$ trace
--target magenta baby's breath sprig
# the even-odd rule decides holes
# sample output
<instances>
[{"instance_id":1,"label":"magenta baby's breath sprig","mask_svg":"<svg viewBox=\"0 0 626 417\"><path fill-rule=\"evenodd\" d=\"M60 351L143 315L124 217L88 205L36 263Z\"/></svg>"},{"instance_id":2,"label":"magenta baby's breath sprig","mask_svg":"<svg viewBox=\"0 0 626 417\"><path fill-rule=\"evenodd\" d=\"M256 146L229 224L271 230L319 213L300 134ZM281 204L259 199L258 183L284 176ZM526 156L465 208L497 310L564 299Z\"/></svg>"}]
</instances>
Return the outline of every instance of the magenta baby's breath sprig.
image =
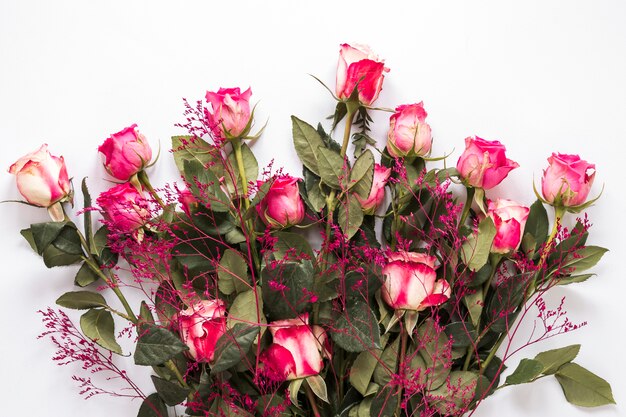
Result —
<instances>
[{"instance_id":1,"label":"magenta baby's breath sprig","mask_svg":"<svg viewBox=\"0 0 626 417\"><path fill-rule=\"evenodd\" d=\"M569 403L590 408L614 403L610 384L575 362L581 345L559 346L552 338L587 325L569 319L564 297L555 306L545 294L558 286L586 281L607 249L587 244L591 226L586 214L577 219L565 219L570 213L580 213L598 199L588 199L596 175L595 166L574 155L555 153L549 157L536 202L517 202L492 193L520 163L508 158L504 144L474 136L465 138L465 148L454 167L436 165L449 157L432 156L433 130L423 103L393 105L386 142L379 147L370 134L376 108L388 69L369 47L343 44L340 50L335 92L335 109L330 126L315 125L292 115L293 146L303 165L301 173L287 173L271 164L261 168L252 149L267 146L256 128L250 88L218 88L193 105L185 100L181 135L172 137L171 153L181 178L155 188L148 177L153 161L151 146L134 124L108 137L99 148L105 171L118 182L92 200L86 179L82 183L82 227L78 227L65 204L74 196L63 157L52 156L45 145L10 166L26 204L47 209L54 221L34 224L20 232L48 267L73 265L74 290L61 295L55 303L81 313L77 326L63 310L43 310L44 337L57 348L52 359L60 364L78 363L85 374L72 377L86 398L102 394L141 399L138 417L166 417L171 414L190 416L328 417L381 416L468 416L497 389L555 377ZM154 389L145 393L118 364L124 355L151 374ZM531 358L524 358L505 379L502 374L511 358L522 358L526 347L540 343L547 349ZM533 333L520 336L529 322Z\"/></svg>"}]
</instances>

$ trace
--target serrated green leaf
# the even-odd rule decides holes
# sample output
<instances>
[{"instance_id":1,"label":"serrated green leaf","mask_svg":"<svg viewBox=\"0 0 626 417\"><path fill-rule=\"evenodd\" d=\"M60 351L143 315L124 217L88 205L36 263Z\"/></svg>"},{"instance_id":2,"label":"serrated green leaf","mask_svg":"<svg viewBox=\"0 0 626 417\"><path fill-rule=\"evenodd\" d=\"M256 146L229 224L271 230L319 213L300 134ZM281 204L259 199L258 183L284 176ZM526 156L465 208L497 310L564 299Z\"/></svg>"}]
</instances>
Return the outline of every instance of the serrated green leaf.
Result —
<instances>
[{"instance_id":1,"label":"serrated green leaf","mask_svg":"<svg viewBox=\"0 0 626 417\"><path fill-rule=\"evenodd\" d=\"M558 370L555 375L563 391L567 401L575 405L586 407L593 407L611 404L615 404L611 388L608 382L577 364L575 363L567 363Z\"/></svg>"},{"instance_id":2,"label":"serrated green leaf","mask_svg":"<svg viewBox=\"0 0 626 417\"><path fill-rule=\"evenodd\" d=\"M179 404L186 399L191 390L187 388L181 387L178 383L171 382L153 375L152 374L151 378L159 396L167 405L172 406Z\"/></svg>"},{"instance_id":3,"label":"serrated green leaf","mask_svg":"<svg viewBox=\"0 0 626 417\"><path fill-rule=\"evenodd\" d=\"M122 355L122 350L115 338L113 317L109 311L102 309L91 309L80 317L80 326L84 335L106 349L118 354Z\"/></svg>"},{"instance_id":4,"label":"serrated green leaf","mask_svg":"<svg viewBox=\"0 0 626 417\"><path fill-rule=\"evenodd\" d=\"M277 239L273 253L275 258L279 260L285 258L288 253L291 260L299 260L304 256L311 260L315 259L314 253L308 241L302 236L296 233L288 232L279 232L274 235Z\"/></svg>"},{"instance_id":5,"label":"serrated green leaf","mask_svg":"<svg viewBox=\"0 0 626 417\"><path fill-rule=\"evenodd\" d=\"M564 277L561 277L557 278L556 283L559 285L568 285L574 283L578 283L583 282L587 280L591 277L597 275L595 274L582 274L580 275L572 275Z\"/></svg>"},{"instance_id":6,"label":"serrated green leaf","mask_svg":"<svg viewBox=\"0 0 626 417\"><path fill-rule=\"evenodd\" d=\"M487 217L480 222L477 233L475 233L468 237L461 250L461 257L463 261L472 271L476 271L483 267L488 261L493 240L496 234L496 229L492 219Z\"/></svg>"},{"instance_id":7,"label":"serrated green leaf","mask_svg":"<svg viewBox=\"0 0 626 417\"><path fill-rule=\"evenodd\" d=\"M362 352L366 350L380 348L380 330L378 322L373 312L368 304L358 299L349 299L346 304L346 309L335 322L331 335L334 342L348 352Z\"/></svg>"},{"instance_id":8,"label":"serrated green leaf","mask_svg":"<svg viewBox=\"0 0 626 417\"><path fill-rule=\"evenodd\" d=\"M472 323L466 322L453 322L448 324L445 328L445 332L448 336L452 338L452 347L456 348L459 347L466 347L473 343L473 342L477 337L477 332L475 328Z\"/></svg>"},{"instance_id":9,"label":"serrated green leaf","mask_svg":"<svg viewBox=\"0 0 626 417\"><path fill-rule=\"evenodd\" d=\"M213 146L201 139L190 135L183 135L181 136L174 136L171 138L172 142L172 151L174 160L177 167L181 174L184 172L184 160L194 160L205 166L215 161L214 153L215 149Z\"/></svg>"},{"instance_id":10,"label":"serrated green leaf","mask_svg":"<svg viewBox=\"0 0 626 417\"><path fill-rule=\"evenodd\" d=\"M66 266L74 264L79 262L83 260L83 256L76 254L69 254L59 249L54 245L50 245L43 251L43 256L44 264L49 268L60 266Z\"/></svg>"},{"instance_id":11,"label":"serrated green leaf","mask_svg":"<svg viewBox=\"0 0 626 417\"><path fill-rule=\"evenodd\" d=\"M153 366L162 364L176 355L189 349L180 339L176 334L162 327L153 324L143 323L138 326L138 339L134 356L135 365Z\"/></svg>"},{"instance_id":12,"label":"serrated green leaf","mask_svg":"<svg viewBox=\"0 0 626 417\"><path fill-rule=\"evenodd\" d=\"M311 171L305 167L303 168L304 187L306 191L306 197L305 201L313 212L318 213L326 206L326 197L322 189L321 179Z\"/></svg>"},{"instance_id":13,"label":"serrated green leaf","mask_svg":"<svg viewBox=\"0 0 626 417\"><path fill-rule=\"evenodd\" d=\"M82 310L85 309L89 309L99 307L108 307L105 299L101 294L89 291L76 291L74 292L68 292L59 297L56 301L56 304L66 308Z\"/></svg>"},{"instance_id":14,"label":"serrated green leaf","mask_svg":"<svg viewBox=\"0 0 626 417\"><path fill-rule=\"evenodd\" d=\"M340 155L340 154L332 150L322 146L317 149L316 154L316 158L318 162L319 174L323 182L330 187L340 191L341 188L341 178L345 175L344 168L344 160Z\"/></svg>"},{"instance_id":15,"label":"serrated green leaf","mask_svg":"<svg viewBox=\"0 0 626 417\"><path fill-rule=\"evenodd\" d=\"M42 255L44 251L58 236L67 224L64 222L47 222L43 223L32 224L30 228L35 244L38 253Z\"/></svg>"},{"instance_id":16,"label":"serrated green leaf","mask_svg":"<svg viewBox=\"0 0 626 417\"><path fill-rule=\"evenodd\" d=\"M350 189L363 199L367 199L371 191L374 175L374 156L370 150L366 150L359 156L350 172L349 178L348 189Z\"/></svg>"},{"instance_id":17,"label":"serrated green leaf","mask_svg":"<svg viewBox=\"0 0 626 417\"><path fill-rule=\"evenodd\" d=\"M101 277L93 271L86 262L83 262L76 275L74 279L75 285L82 287L89 285L96 281Z\"/></svg>"},{"instance_id":18,"label":"serrated green leaf","mask_svg":"<svg viewBox=\"0 0 626 417\"><path fill-rule=\"evenodd\" d=\"M291 115L294 146L297 153L304 166L305 166L314 173L319 176L319 171L316 153L317 153L317 149L324 146L324 144L317 130L312 126L294 116Z\"/></svg>"},{"instance_id":19,"label":"serrated green leaf","mask_svg":"<svg viewBox=\"0 0 626 417\"><path fill-rule=\"evenodd\" d=\"M260 331L260 327L255 325L250 325L238 323L220 337L217 342L215 348L215 354L214 363L211 367L211 372L214 373L226 370L240 362L242 357L246 355Z\"/></svg>"},{"instance_id":20,"label":"serrated green leaf","mask_svg":"<svg viewBox=\"0 0 626 417\"><path fill-rule=\"evenodd\" d=\"M342 231L349 240L357 233L363 222L364 216L361 205L356 197L351 194L347 194L347 205L345 201L341 201L338 208L338 223Z\"/></svg>"},{"instance_id":21,"label":"serrated green leaf","mask_svg":"<svg viewBox=\"0 0 626 417\"><path fill-rule=\"evenodd\" d=\"M37 248L32 231L29 227L28 229L23 229L19 232L24 238L32 249L33 251L37 252Z\"/></svg>"},{"instance_id":22,"label":"serrated green leaf","mask_svg":"<svg viewBox=\"0 0 626 417\"><path fill-rule=\"evenodd\" d=\"M574 360L578 354L581 344L574 344L566 347L545 351L535 356L534 360L542 364L542 374L554 374L561 366Z\"/></svg>"},{"instance_id":23,"label":"serrated green leaf","mask_svg":"<svg viewBox=\"0 0 626 417\"><path fill-rule=\"evenodd\" d=\"M567 255L563 263L562 268L579 273L595 266L608 250L608 249L596 246L585 246L574 253Z\"/></svg>"},{"instance_id":24,"label":"serrated green leaf","mask_svg":"<svg viewBox=\"0 0 626 417\"><path fill-rule=\"evenodd\" d=\"M232 294L234 292L238 292L238 293L249 290L251 287L250 281L247 274L248 270L248 266L246 261L242 255L237 251L231 249L227 249L222 256L217 269L218 277L218 286L221 292L228 295Z\"/></svg>"},{"instance_id":25,"label":"serrated green leaf","mask_svg":"<svg viewBox=\"0 0 626 417\"><path fill-rule=\"evenodd\" d=\"M522 359L518 366L512 374L507 377L505 383L508 385L514 385L526 383L531 382L542 373L544 367L542 363L536 360L530 359Z\"/></svg>"}]
</instances>

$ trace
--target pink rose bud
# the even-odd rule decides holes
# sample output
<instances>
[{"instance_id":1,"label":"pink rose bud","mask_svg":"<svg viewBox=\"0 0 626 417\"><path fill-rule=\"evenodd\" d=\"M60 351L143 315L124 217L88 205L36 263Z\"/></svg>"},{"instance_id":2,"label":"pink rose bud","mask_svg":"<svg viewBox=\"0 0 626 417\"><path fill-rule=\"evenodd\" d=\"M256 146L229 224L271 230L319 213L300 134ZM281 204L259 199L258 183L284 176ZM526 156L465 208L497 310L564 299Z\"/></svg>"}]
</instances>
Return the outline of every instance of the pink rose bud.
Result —
<instances>
[{"instance_id":1,"label":"pink rose bud","mask_svg":"<svg viewBox=\"0 0 626 417\"><path fill-rule=\"evenodd\" d=\"M383 268L382 272L384 279L382 290L383 300L391 307L397 310L406 310L421 311L430 306L435 306L445 302L450 298L451 288L444 279L436 280L435 264L436 258L422 253L406 252L397 252L389 255L387 259L387 263Z\"/></svg>"},{"instance_id":2,"label":"pink rose bud","mask_svg":"<svg viewBox=\"0 0 626 417\"><path fill-rule=\"evenodd\" d=\"M358 88L359 102L365 105L370 105L377 99L382 87L384 77L384 73L390 70L384 66L384 60L379 59L371 50L367 45L355 45L354 47L347 44L342 44L341 46L336 79L336 93L338 98L342 100L348 99L352 94L355 88Z\"/></svg>"},{"instance_id":3,"label":"pink rose bud","mask_svg":"<svg viewBox=\"0 0 626 417\"><path fill-rule=\"evenodd\" d=\"M305 213L305 207L299 193L298 184L299 179L287 175L276 178L273 182L266 195L256 207L258 213L263 222L268 226L275 228L281 228L296 225L303 221Z\"/></svg>"},{"instance_id":4,"label":"pink rose bud","mask_svg":"<svg viewBox=\"0 0 626 417\"><path fill-rule=\"evenodd\" d=\"M260 354L260 361L263 365L265 374L272 377L276 380L292 380L320 374L324 366L323 359L331 356L330 349L326 333L320 326L308 324L308 314L303 314L299 318L276 321L269 324L269 329L274 341Z\"/></svg>"},{"instance_id":5,"label":"pink rose bud","mask_svg":"<svg viewBox=\"0 0 626 417\"><path fill-rule=\"evenodd\" d=\"M137 130L137 125L133 124L119 132L111 135L97 150L103 155L104 161L104 167L109 174L120 181L127 181L134 175L145 168L149 164L152 157L152 151L144 135Z\"/></svg>"},{"instance_id":6,"label":"pink rose bud","mask_svg":"<svg viewBox=\"0 0 626 417\"><path fill-rule=\"evenodd\" d=\"M103 216L113 230L123 233L129 233L137 230L146 224L150 217L147 202L142 194L138 192L136 188L129 183L123 183L117 185L106 191L101 193L97 199L97 203L102 210Z\"/></svg>"},{"instance_id":7,"label":"pink rose bud","mask_svg":"<svg viewBox=\"0 0 626 417\"><path fill-rule=\"evenodd\" d=\"M396 112L390 118L390 128L388 134L387 150L392 157L406 157L423 156L430 153L432 141L430 126L425 121L427 114L423 107L423 102L415 104L403 105L396 107Z\"/></svg>"},{"instance_id":8,"label":"pink rose bud","mask_svg":"<svg viewBox=\"0 0 626 417\"><path fill-rule=\"evenodd\" d=\"M466 149L460 157L457 163L457 168L466 184L487 190L492 188L499 184L508 174L512 170L520 166L515 162L506 158L505 151L505 146L498 141L488 141L478 137L469 137L465 139Z\"/></svg>"},{"instance_id":9,"label":"pink rose bud","mask_svg":"<svg viewBox=\"0 0 626 417\"><path fill-rule=\"evenodd\" d=\"M595 176L595 165L582 160L578 155L571 155L554 153L548 158L549 166L544 172L542 180L542 193L545 200L552 205L557 205L567 207L577 206L583 204L586 200L592 186Z\"/></svg>"},{"instance_id":10,"label":"pink rose bud","mask_svg":"<svg viewBox=\"0 0 626 417\"><path fill-rule=\"evenodd\" d=\"M218 92L206 92L206 101L211 104L212 111L207 110L206 113L211 127L215 136L219 138L224 139L239 137L245 135L249 129L251 114L249 100L252 93L250 88L240 94L240 88L220 88Z\"/></svg>"},{"instance_id":11,"label":"pink rose bud","mask_svg":"<svg viewBox=\"0 0 626 417\"><path fill-rule=\"evenodd\" d=\"M525 225L529 215L530 209L513 201L504 199L498 199L495 201L489 201L487 216L493 220L497 232L492 245L491 252L495 253L504 254L517 250L521 243Z\"/></svg>"},{"instance_id":12,"label":"pink rose bud","mask_svg":"<svg viewBox=\"0 0 626 417\"><path fill-rule=\"evenodd\" d=\"M215 347L218 340L226 331L226 319L225 314L226 310L225 305L220 299L214 300L203 300L192 305L178 314L179 329L182 341L189 347L189 353L192 358L198 362L213 362L215 354Z\"/></svg>"},{"instance_id":13,"label":"pink rose bud","mask_svg":"<svg viewBox=\"0 0 626 417\"><path fill-rule=\"evenodd\" d=\"M21 195L25 198L28 203L38 206L48 208L59 202L67 201L71 200L71 186L63 157L52 156L47 149L48 144L43 144L38 150L30 153L22 157L9 167L8 172L15 175L18 189ZM53 216L54 220L59 221L63 220L62 210L60 210L59 216ZM51 210L50 214L55 214Z\"/></svg>"},{"instance_id":14,"label":"pink rose bud","mask_svg":"<svg viewBox=\"0 0 626 417\"><path fill-rule=\"evenodd\" d=\"M373 215L383 202L385 197L385 187L391 173L391 168L386 168L377 163L374 166L374 172L373 181L370 193L367 199L363 199L357 195L355 195L362 207L365 214Z\"/></svg>"}]
</instances>

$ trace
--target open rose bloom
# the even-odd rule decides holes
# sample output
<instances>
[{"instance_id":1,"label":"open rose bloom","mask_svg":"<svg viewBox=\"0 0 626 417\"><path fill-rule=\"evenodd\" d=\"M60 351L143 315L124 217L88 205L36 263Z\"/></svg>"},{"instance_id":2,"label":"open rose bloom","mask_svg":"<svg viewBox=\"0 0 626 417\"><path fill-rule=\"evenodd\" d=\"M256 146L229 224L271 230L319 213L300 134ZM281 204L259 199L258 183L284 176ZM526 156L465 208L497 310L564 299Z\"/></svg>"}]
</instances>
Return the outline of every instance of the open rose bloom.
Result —
<instances>
[{"instance_id":1,"label":"open rose bloom","mask_svg":"<svg viewBox=\"0 0 626 417\"><path fill-rule=\"evenodd\" d=\"M495 201L489 201L487 216L492 219L496 228L496 235L492 244L491 252L495 253L504 254L517 250L521 243L525 225L529 215L530 209L513 201L504 199L498 199Z\"/></svg>"},{"instance_id":2,"label":"open rose bloom","mask_svg":"<svg viewBox=\"0 0 626 417\"><path fill-rule=\"evenodd\" d=\"M275 321L269 324L269 328L273 341L261 354L260 360L265 368L265 373L278 380L292 380L317 375L324 367L324 358L330 358L331 354L326 334L322 327L316 325L310 326L308 314L302 314L298 318Z\"/></svg>"},{"instance_id":3,"label":"open rose bloom","mask_svg":"<svg viewBox=\"0 0 626 417\"><path fill-rule=\"evenodd\" d=\"M189 355L198 362L212 362L215 355L215 347L218 340L226 331L225 304L220 300L203 300L192 305L178 314L179 329L182 340L189 349Z\"/></svg>"},{"instance_id":4,"label":"open rose bloom","mask_svg":"<svg viewBox=\"0 0 626 417\"><path fill-rule=\"evenodd\" d=\"M109 174L120 181L127 181L134 175L145 168L149 164L152 157L152 151L144 135L139 132L136 123L108 137L104 142L97 150L103 155L104 161L104 167Z\"/></svg>"},{"instance_id":5,"label":"open rose bloom","mask_svg":"<svg viewBox=\"0 0 626 417\"><path fill-rule=\"evenodd\" d=\"M520 166L519 164L507 158L505 152L505 146L498 141L488 141L478 137L469 137L465 139L466 149L460 157L457 163L457 168L462 178L469 186L481 188L487 190L492 188L499 184L508 174L512 170Z\"/></svg>"},{"instance_id":6,"label":"open rose bloom","mask_svg":"<svg viewBox=\"0 0 626 417\"><path fill-rule=\"evenodd\" d=\"M404 310L421 311L431 306L435 306L445 302L450 298L451 288L444 279L436 280L435 264L437 258L425 254L413 252L394 252L387 257L387 262L382 271L384 279L382 290L383 300L391 307L396 310Z\"/></svg>"},{"instance_id":7,"label":"open rose bloom","mask_svg":"<svg viewBox=\"0 0 626 417\"><path fill-rule=\"evenodd\" d=\"M573 155L554 153L548 158L549 166L544 172L542 180L542 193L544 198L548 203L565 207L572 207L579 206L585 203L593 183L595 176L595 165L583 160L577 155Z\"/></svg>"},{"instance_id":8,"label":"open rose bloom","mask_svg":"<svg viewBox=\"0 0 626 417\"><path fill-rule=\"evenodd\" d=\"M416 104L402 105L397 107L395 112L390 118L390 126L388 134L387 149L389 153L392 157L407 157L424 156L430 153L432 142L431 127L425 122L427 115L422 102Z\"/></svg>"},{"instance_id":9,"label":"open rose bloom","mask_svg":"<svg viewBox=\"0 0 626 417\"><path fill-rule=\"evenodd\" d=\"M342 44L341 46L336 78L336 93L338 98L342 100L348 99L357 87L359 102L365 105L371 105L378 97L382 88L384 77L384 73L390 70L384 66L384 61L378 58L367 45L356 45Z\"/></svg>"},{"instance_id":10,"label":"open rose bloom","mask_svg":"<svg viewBox=\"0 0 626 417\"><path fill-rule=\"evenodd\" d=\"M139 193L135 187L129 183L123 183L101 193L97 200L97 204L101 207L104 218L108 221L110 228L118 232L125 233L137 232L150 218L150 213L147 207L147 201L141 193Z\"/></svg>"},{"instance_id":11,"label":"open rose bloom","mask_svg":"<svg viewBox=\"0 0 626 417\"><path fill-rule=\"evenodd\" d=\"M249 129L251 120L251 113L249 100L252 93L250 88L242 92L237 88L221 88L216 92L206 92L206 101L211 105L212 110L207 110L206 114L215 136L224 139L238 137L246 134Z\"/></svg>"},{"instance_id":12,"label":"open rose bloom","mask_svg":"<svg viewBox=\"0 0 626 417\"><path fill-rule=\"evenodd\" d=\"M15 175L18 190L27 202L36 206L48 208L51 216L55 221L61 221L65 218L60 202L71 200L71 186L63 157L52 156L48 150L48 145L44 144L39 149L24 156L11 165L8 172Z\"/></svg>"}]
</instances>

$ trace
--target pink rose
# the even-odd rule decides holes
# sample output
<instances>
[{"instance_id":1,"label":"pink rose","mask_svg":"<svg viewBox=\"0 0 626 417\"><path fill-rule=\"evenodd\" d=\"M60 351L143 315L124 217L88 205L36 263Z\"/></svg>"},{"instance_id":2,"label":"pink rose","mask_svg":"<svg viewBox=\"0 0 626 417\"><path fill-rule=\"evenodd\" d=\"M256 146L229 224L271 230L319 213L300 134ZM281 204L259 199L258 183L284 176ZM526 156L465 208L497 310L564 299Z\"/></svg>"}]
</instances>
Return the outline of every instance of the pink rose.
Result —
<instances>
[{"instance_id":1,"label":"pink rose","mask_svg":"<svg viewBox=\"0 0 626 417\"><path fill-rule=\"evenodd\" d=\"M317 375L324 367L323 359L331 356L326 334L322 327L316 325L310 326L308 322L308 314L303 314L299 318L276 321L269 324L269 329L274 341L260 354L260 360L264 367L264 372L278 380L292 380Z\"/></svg>"},{"instance_id":2,"label":"pink rose","mask_svg":"<svg viewBox=\"0 0 626 417\"><path fill-rule=\"evenodd\" d=\"M371 50L368 46L362 45L351 46L347 44L342 44L341 46L336 79L336 93L338 98L342 100L348 99L351 95L356 87L359 93L359 102L365 105L370 105L377 99L382 87L384 77L384 73L390 70L384 66L384 61L379 59Z\"/></svg>"},{"instance_id":3,"label":"pink rose","mask_svg":"<svg viewBox=\"0 0 626 417\"><path fill-rule=\"evenodd\" d=\"M513 169L519 167L518 163L506 158L505 151L505 146L498 141L489 141L476 137L469 137L465 139L466 149L460 157L457 163L457 168L461 176L468 185L485 189L491 189L500 183L508 174Z\"/></svg>"},{"instance_id":4,"label":"pink rose","mask_svg":"<svg viewBox=\"0 0 626 417\"><path fill-rule=\"evenodd\" d=\"M218 92L206 92L206 101L211 104L212 111L207 110L206 114L215 136L219 138L225 139L243 136L247 133L251 119L249 100L252 93L250 88L240 94L240 88L220 88Z\"/></svg>"},{"instance_id":5,"label":"pink rose","mask_svg":"<svg viewBox=\"0 0 626 417\"><path fill-rule=\"evenodd\" d=\"M592 186L595 176L595 165L582 160L578 155L571 155L554 153L548 158L549 166L544 172L542 180L542 193L545 200L549 203L566 207L579 206L585 202Z\"/></svg>"},{"instance_id":6,"label":"pink rose","mask_svg":"<svg viewBox=\"0 0 626 417\"><path fill-rule=\"evenodd\" d=\"M192 358L198 362L213 362L215 353L215 347L218 340L226 331L225 305L220 299L214 300L204 300L196 303L178 314L179 329L182 341L189 347L189 353Z\"/></svg>"},{"instance_id":7,"label":"pink rose","mask_svg":"<svg viewBox=\"0 0 626 417\"><path fill-rule=\"evenodd\" d=\"M498 199L495 201L489 201L487 216L492 219L496 228L497 232L492 245L491 252L502 254L517 250L520 246L523 235L525 225L529 215L530 209L513 201L504 199Z\"/></svg>"},{"instance_id":8,"label":"pink rose","mask_svg":"<svg viewBox=\"0 0 626 417\"><path fill-rule=\"evenodd\" d=\"M47 149L47 144L43 144L39 149L24 156L11 165L7 172L15 175L18 190L28 203L38 206L49 208L59 202L71 200L71 186L63 157L52 156ZM49 211L56 222L64 219L62 209Z\"/></svg>"},{"instance_id":9,"label":"pink rose","mask_svg":"<svg viewBox=\"0 0 626 417\"><path fill-rule=\"evenodd\" d=\"M123 181L127 181L134 175L145 168L152 158L152 151L144 135L137 130L137 125L133 124L119 132L113 134L102 143L97 150L104 156L104 166L107 172L116 179Z\"/></svg>"},{"instance_id":10,"label":"pink rose","mask_svg":"<svg viewBox=\"0 0 626 417\"><path fill-rule=\"evenodd\" d=\"M430 126L425 121L427 115L422 102L415 104L403 105L396 107L396 112L390 118L390 128L388 134L387 150L391 156L395 158L409 156L409 157L426 155L430 153L432 141Z\"/></svg>"},{"instance_id":11,"label":"pink rose","mask_svg":"<svg viewBox=\"0 0 626 417\"><path fill-rule=\"evenodd\" d=\"M199 203L193 194L189 190L185 188L185 189L179 191L178 200L181 205L183 212L189 217L191 217L192 213L196 212Z\"/></svg>"},{"instance_id":12,"label":"pink rose","mask_svg":"<svg viewBox=\"0 0 626 417\"><path fill-rule=\"evenodd\" d=\"M355 196L360 203L365 213L370 215L374 213L383 202L385 195L385 187L391 173L391 168L386 168L376 162L374 169L373 181L370 193L367 199L363 199L357 195Z\"/></svg>"},{"instance_id":13,"label":"pink rose","mask_svg":"<svg viewBox=\"0 0 626 417\"><path fill-rule=\"evenodd\" d=\"M299 193L298 184L299 179L286 175L276 178L273 182L266 195L256 207L258 213L264 223L273 228L282 228L298 224L303 221L305 213L305 207Z\"/></svg>"},{"instance_id":14,"label":"pink rose","mask_svg":"<svg viewBox=\"0 0 626 417\"><path fill-rule=\"evenodd\" d=\"M149 220L150 216L147 202L142 194L138 192L136 188L129 183L123 183L117 185L106 191L101 193L97 199L97 203L101 208L105 219L114 230L123 233L129 233L135 231L140 228Z\"/></svg>"},{"instance_id":15,"label":"pink rose","mask_svg":"<svg viewBox=\"0 0 626 417\"><path fill-rule=\"evenodd\" d=\"M436 280L435 263L437 258L425 254L410 252L397 252L389 255L386 264L383 268L382 272L384 279L382 290L382 297L389 306L397 310L407 310L420 311L430 306L435 306L443 303L449 299L451 292L449 284L444 279Z\"/></svg>"}]
</instances>

